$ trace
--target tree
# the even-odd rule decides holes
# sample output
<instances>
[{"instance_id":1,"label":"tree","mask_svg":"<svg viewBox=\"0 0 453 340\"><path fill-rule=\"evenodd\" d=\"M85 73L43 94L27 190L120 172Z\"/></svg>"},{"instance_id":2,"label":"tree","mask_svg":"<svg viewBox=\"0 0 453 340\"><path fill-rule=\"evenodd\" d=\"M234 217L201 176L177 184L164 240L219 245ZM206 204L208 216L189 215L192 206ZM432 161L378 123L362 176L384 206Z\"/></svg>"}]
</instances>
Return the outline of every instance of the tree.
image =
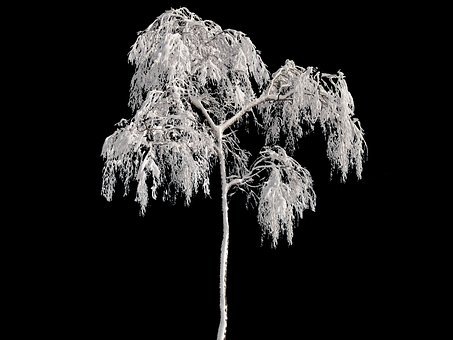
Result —
<instances>
[{"instance_id":1,"label":"tree","mask_svg":"<svg viewBox=\"0 0 453 340\"><path fill-rule=\"evenodd\" d=\"M238 191L244 192L251 206L257 208L258 222L262 226L263 236L270 236L274 248L283 234L292 245L293 230L306 209L315 210L316 198L310 173L291 156L299 145L301 138L319 126L327 140L327 155L331 163L331 173L338 172L343 182L351 169L360 180L366 147L363 130L354 114L354 104L343 73L331 74L322 73L312 67L303 68L289 60L271 75L252 42L244 33L230 29L223 29L214 22L202 19L185 8L164 12L145 30L140 32L127 58L136 68L131 82L129 106L136 113L132 118L120 120L116 131L105 140L102 151L105 162L103 172L102 193L109 202L112 198L118 178L124 185L127 196L131 181L137 181L136 198L144 215L148 205L150 192L152 199L172 200L181 195L189 206L191 199L200 189L209 197L211 171L217 163L220 169L223 228L220 268L220 305L221 317L217 339L225 339L227 323L226 282L229 234L228 211L228 196ZM253 162L251 153L241 146L237 132L242 128L254 128L265 137L265 144Z\"/></svg>"}]
</instances>

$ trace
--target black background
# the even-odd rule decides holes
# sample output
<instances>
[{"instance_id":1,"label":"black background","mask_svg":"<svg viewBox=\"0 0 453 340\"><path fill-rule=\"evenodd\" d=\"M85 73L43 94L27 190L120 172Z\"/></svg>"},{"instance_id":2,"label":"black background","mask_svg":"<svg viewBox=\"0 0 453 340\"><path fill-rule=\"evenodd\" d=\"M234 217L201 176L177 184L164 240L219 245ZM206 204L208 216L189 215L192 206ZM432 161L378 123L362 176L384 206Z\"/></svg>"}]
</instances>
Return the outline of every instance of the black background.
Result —
<instances>
[{"instance_id":1,"label":"black background","mask_svg":"<svg viewBox=\"0 0 453 340\"><path fill-rule=\"evenodd\" d=\"M356 104L356 112L365 130L369 153L361 182L351 176L345 185L329 178L329 167L322 135L314 135L305 139L296 157L312 174L317 195L316 213L307 212L296 230L292 247L282 239L277 249L271 249L269 239L261 245L261 234L254 211L246 210L239 194L230 200L230 255L228 265L228 339L315 339L336 336L364 338L421 331L427 326L419 317L427 296L420 293L420 267L425 265L423 248L428 243L417 244L420 231L407 219L425 205L410 206L407 196L413 195L404 165L410 161L412 145L404 137L409 113L400 100L408 95L406 75L410 67L404 52L411 45L414 32L405 19L411 20L412 12L378 4L354 7L343 5L272 2L253 5L243 2L212 3L208 5L174 1L92 7L79 5L63 9L52 32L63 35L62 58L71 57L73 73L60 84L67 94L64 113L73 131L64 146L55 145L52 151L59 159L61 167L76 170L69 176L64 170L56 169L50 174L61 192L40 206L40 215L52 210L52 225L29 235L40 239L36 256L27 259L35 286L27 294L33 302L29 313L45 316L35 327L64 338L72 334L123 338L214 339L220 315L218 308L218 279L222 230L217 168L214 172L212 198L195 197L190 207L152 202L145 217L139 217L139 207L131 195L122 198L122 189L119 185L112 203L100 196L102 167L101 150L104 139L113 132L115 123L132 115L127 106L129 85L134 68L127 63L127 54L137 35L165 10L185 6L203 18L212 20L224 27L244 31L254 42L272 73L289 58L302 66L317 66L323 72L343 71ZM72 187L68 198L68 181ZM71 153L65 151L70 144Z\"/></svg>"}]
</instances>

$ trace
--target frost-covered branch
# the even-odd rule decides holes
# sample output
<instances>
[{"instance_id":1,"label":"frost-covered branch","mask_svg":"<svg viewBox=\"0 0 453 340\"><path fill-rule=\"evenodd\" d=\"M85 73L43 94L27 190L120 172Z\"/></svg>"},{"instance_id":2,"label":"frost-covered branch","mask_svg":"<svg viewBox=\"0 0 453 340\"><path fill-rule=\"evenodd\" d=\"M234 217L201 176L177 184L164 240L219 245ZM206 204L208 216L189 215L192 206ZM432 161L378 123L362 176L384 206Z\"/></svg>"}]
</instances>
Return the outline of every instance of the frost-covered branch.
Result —
<instances>
[{"instance_id":1,"label":"frost-covered branch","mask_svg":"<svg viewBox=\"0 0 453 340\"><path fill-rule=\"evenodd\" d=\"M248 167L249 161L251 155L250 152L241 147L238 139L235 132L233 130L231 133L225 134L222 138L222 142L223 148L227 162L226 168L228 175L228 179L241 177L245 175L248 171Z\"/></svg>"},{"instance_id":2,"label":"frost-covered branch","mask_svg":"<svg viewBox=\"0 0 453 340\"><path fill-rule=\"evenodd\" d=\"M258 221L263 229L263 235L269 234L272 238L272 246L276 246L281 235L286 233L288 243L292 245L293 230L296 225L298 220L302 218L304 210L309 209L315 211L316 198L310 173L291 157L280 147L275 146L263 148L258 158L252 166L248 179L254 178L257 173L265 172L268 176L257 176L257 188L259 192L258 199Z\"/></svg>"},{"instance_id":3,"label":"frost-covered branch","mask_svg":"<svg viewBox=\"0 0 453 340\"><path fill-rule=\"evenodd\" d=\"M214 134L218 137L218 128L215 124L207 111L201 102L200 99L192 96L190 98L191 103L198 109L202 112L203 115L206 119Z\"/></svg>"},{"instance_id":4,"label":"frost-covered branch","mask_svg":"<svg viewBox=\"0 0 453 340\"><path fill-rule=\"evenodd\" d=\"M244 179L240 178L236 178L231 180L230 180L227 185L227 191L229 191L231 187L244 183Z\"/></svg>"},{"instance_id":5,"label":"frost-covered branch","mask_svg":"<svg viewBox=\"0 0 453 340\"><path fill-rule=\"evenodd\" d=\"M283 148L276 146L271 147L264 147L260 152L259 156L246 174L241 177L230 178L227 187L228 191L234 187L246 193L258 206L258 221L263 230L263 235L270 235L272 239L272 247L276 246L281 235L286 234L288 243L292 245L293 230L303 215L303 211L307 209L314 211L316 204L316 197L313 187L313 182L310 173L295 160L287 154Z\"/></svg>"},{"instance_id":6,"label":"frost-covered branch","mask_svg":"<svg viewBox=\"0 0 453 340\"><path fill-rule=\"evenodd\" d=\"M346 83L344 75L340 72L334 75L319 72L311 67L305 68L295 65L293 61L288 60L272 77L266 92L267 94L282 95L292 93L290 100L278 102L265 103L260 107L264 123L267 144L271 145L283 142L289 151L293 151L301 138L306 134L314 130L315 125L319 124L327 139L328 148L327 153L332 165L332 169L340 172L342 181L346 180L347 174L351 168L355 168L357 177L361 178L363 160L365 155L366 147L363 131L358 120L354 115L354 103Z\"/></svg>"},{"instance_id":7,"label":"frost-covered branch","mask_svg":"<svg viewBox=\"0 0 453 340\"><path fill-rule=\"evenodd\" d=\"M233 116L220 125L221 130L223 131L227 129L242 118L243 115L250 111L254 108L265 102L270 101L276 101L285 100L289 98L292 94L292 92L283 95L267 94L263 95L253 101L249 103Z\"/></svg>"},{"instance_id":8,"label":"frost-covered branch","mask_svg":"<svg viewBox=\"0 0 453 340\"><path fill-rule=\"evenodd\" d=\"M185 203L189 204L192 196L201 188L206 195L210 193L209 182L210 173L218 152L215 138L207 124L202 124L198 114L191 111L190 105L178 106L170 94L160 91L150 91L140 109L130 121L122 120L117 130L110 136L106 138L102 152L105 162L103 177L102 194L110 201L115 190L117 173L124 184L126 195L129 189L129 184L132 180L137 182L136 201L140 203L142 215L146 210L149 200L147 184L151 183L151 198L156 199L158 194L165 200L174 200L179 194L185 198Z\"/></svg>"}]
</instances>

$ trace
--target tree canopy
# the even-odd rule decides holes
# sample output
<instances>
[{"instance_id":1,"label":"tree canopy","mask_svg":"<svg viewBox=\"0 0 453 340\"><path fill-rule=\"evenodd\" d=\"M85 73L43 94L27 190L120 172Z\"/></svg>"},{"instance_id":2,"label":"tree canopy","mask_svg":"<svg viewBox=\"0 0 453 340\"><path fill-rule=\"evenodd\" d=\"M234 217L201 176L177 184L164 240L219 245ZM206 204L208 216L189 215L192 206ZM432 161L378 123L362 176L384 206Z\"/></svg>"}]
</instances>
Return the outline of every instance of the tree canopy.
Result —
<instances>
[{"instance_id":1,"label":"tree canopy","mask_svg":"<svg viewBox=\"0 0 453 340\"><path fill-rule=\"evenodd\" d=\"M118 178L125 186L125 196L129 191L131 181L137 181L136 198L144 215L149 202L149 192L152 199L172 200L182 195L186 204L190 204L192 196L201 190L207 196L210 192L210 174L219 156L218 140L221 140L227 164L228 189L235 187L246 191L258 205L258 220L265 233L271 235L275 247L281 234L285 233L290 244L294 225L305 209L315 210L315 197L311 175L290 155L297 149L303 136L314 131L315 126L320 126L327 141L327 155L331 163L331 171L339 173L343 182L351 169L360 179L366 147L363 130L354 114L354 103L342 72L335 74L322 73L313 67L302 67L289 60L273 74L269 72L254 44L244 33L230 29L223 29L216 23L202 19L185 8L164 12L146 30L140 31L127 59L136 68L130 86L129 106L134 113L133 118L120 120L115 132L105 140L102 151L105 162L103 173L102 193L108 201L112 199ZM266 142L256 160L251 160L252 154L241 146L236 131L245 125L263 134Z\"/></svg>"}]
</instances>

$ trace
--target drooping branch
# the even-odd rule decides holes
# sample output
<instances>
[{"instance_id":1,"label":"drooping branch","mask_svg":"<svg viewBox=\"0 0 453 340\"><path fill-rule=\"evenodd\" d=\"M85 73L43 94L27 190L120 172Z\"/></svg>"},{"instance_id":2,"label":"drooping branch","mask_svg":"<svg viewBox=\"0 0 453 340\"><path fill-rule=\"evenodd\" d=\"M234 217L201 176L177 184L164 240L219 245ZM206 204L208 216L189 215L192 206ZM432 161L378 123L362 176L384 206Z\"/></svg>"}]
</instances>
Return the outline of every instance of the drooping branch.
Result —
<instances>
[{"instance_id":1,"label":"drooping branch","mask_svg":"<svg viewBox=\"0 0 453 340\"><path fill-rule=\"evenodd\" d=\"M310 173L291 157L280 147L273 146L272 148L266 147L260 152L260 155L251 170L252 174L257 171L262 171L267 170L268 176L261 177L257 186L259 190L258 213L258 221L263 229L263 234L269 234L272 238L272 246L275 247L281 234L286 234L288 243L292 245L293 231L298 219L302 218L304 210L310 210L315 211L316 200L316 196L313 189L313 182Z\"/></svg>"},{"instance_id":2,"label":"drooping branch","mask_svg":"<svg viewBox=\"0 0 453 340\"><path fill-rule=\"evenodd\" d=\"M251 206L258 205L258 221L263 229L263 235L269 234L272 239L272 247L276 246L281 235L286 233L288 244L292 244L293 230L305 210L315 210L316 198L310 173L291 157L280 146L263 147L255 162L251 165L248 173L241 177L230 178L226 188L230 190L234 187L243 192L248 196L249 205L251 200Z\"/></svg>"},{"instance_id":3,"label":"drooping branch","mask_svg":"<svg viewBox=\"0 0 453 340\"><path fill-rule=\"evenodd\" d=\"M285 64L273 75L266 92L271 95L283 94L293 90L290 100L278 103L270 103L262 106L262 114L267 145L282 143L289 152L293 152L299 144L299 140L306 134L314 131L315 124L320 126L327 139L327 154L332 166L332 171L338 171L341 176L341 182L346 180L349 170L355 167L357 178L361 179L362 164L366 151L366 145L363 131L358 120L354 115L354 102L347 86L344 74L340 71L336 74L321 73L314 68L310 67L305 68L298 66L292 60L287 60Z\"/></svg>"}]
</instances>

